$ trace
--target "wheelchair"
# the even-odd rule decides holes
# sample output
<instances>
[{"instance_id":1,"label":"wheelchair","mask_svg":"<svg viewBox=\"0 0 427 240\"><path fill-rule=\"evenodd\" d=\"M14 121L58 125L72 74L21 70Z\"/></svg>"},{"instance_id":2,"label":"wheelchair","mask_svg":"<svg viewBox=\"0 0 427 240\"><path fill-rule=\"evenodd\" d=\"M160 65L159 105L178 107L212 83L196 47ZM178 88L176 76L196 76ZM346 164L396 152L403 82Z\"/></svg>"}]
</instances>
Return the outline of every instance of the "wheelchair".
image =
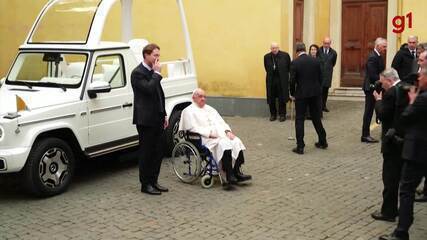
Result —
<instances>
[{"instance_id":1,"label":"wheelchair","mask_svg":"<svg viewBox=\"0 0 427 240\"><path fill-rule=\"evenodd\" d=\"M186 131L179 131L179 138L183 139L177 143L173 149L171 159L174 173L182 182L190 184L194 182L200 178L200 183L203 188L211 188L214 184L214 177L218 176L222 185L223 182L221 170L218 165L209 149L203 146L201 137L199 134Z\"/></svg>"}]
</instances>

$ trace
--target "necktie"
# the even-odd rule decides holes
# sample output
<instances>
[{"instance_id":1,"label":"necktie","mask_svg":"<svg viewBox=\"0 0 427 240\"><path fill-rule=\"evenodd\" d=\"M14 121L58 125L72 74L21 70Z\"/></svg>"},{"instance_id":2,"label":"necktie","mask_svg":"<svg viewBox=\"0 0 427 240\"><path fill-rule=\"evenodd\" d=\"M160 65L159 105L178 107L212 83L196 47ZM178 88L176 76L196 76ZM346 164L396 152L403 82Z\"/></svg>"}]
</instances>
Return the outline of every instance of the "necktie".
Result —
<instances>
[{"instance_id":1,"label":"necktie","mask_svg":"<svg viewBox=\"0 0 427 240\"><path fill-rule=\"evenodd\" d=\"M416 53L413 49L411 52L413 57L416 58Z\"/></svg>"}]
</instances>

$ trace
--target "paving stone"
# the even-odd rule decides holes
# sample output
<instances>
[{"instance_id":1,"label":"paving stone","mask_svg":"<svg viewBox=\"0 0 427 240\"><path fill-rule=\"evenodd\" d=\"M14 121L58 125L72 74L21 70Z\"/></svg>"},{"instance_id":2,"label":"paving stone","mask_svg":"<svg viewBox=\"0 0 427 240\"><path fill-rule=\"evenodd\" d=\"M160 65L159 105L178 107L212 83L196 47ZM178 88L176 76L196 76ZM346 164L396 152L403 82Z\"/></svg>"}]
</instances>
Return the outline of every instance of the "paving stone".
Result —
<instances>
[{"instance_id":1,"label":"paving stone","mask_svg":"<svg viewBox=\"0 0 427 240\"><path fill-rule=\"evenodd\" d=\"M174 175L168 158L164 160L159 181L171 191L156 197L140 194L136 153L125 153L114 159L107 157L88 162L78 171L74 182L68 191L60 196L44 199L34 199L23 193L22 188L9 178L0 178L0 239L177 239L207 239L254 240L275 239L304 240L366 240L377 239L379 235L391 232L396 224L374 221L369 215L380 207L382 186L380 144L369 145L361 143L360 138L363 102L330 102L330 113L325 113L323 121L328 135L329 147L326 151L315 148L314 143L317 139L311 122L306 121L306 153L302 156L291 153L296 142L288 140L288 136L295 136L293 122L288 120L283 123L262 118L226 117L227 121L247 147L244 171L253 175L253 182L229 192L223 191L218 181L212 189L202 189L198 180L193 184L183 184ZM415 220L410 232L412 240L427 240L427 204L415 204ZM378 138L381 130L377 127L371 134Z\"/></svg>"}]
</instances>

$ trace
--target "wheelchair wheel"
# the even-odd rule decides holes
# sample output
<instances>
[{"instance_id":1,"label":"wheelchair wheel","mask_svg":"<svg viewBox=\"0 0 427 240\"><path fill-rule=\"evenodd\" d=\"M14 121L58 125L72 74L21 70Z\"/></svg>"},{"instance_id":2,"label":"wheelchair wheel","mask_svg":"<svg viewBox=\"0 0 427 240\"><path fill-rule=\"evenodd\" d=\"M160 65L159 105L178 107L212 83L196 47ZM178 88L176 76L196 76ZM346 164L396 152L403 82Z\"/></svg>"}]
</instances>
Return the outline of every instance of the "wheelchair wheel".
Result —
<instances>
[{"instance_id":1,"label":"wheelchair wheel","mask_svg":"<svg viewBox=\"0 0 427 240\"><path fill-rule=\"evenodd\" d=\"M201 185L202 187L208 189L206 188L210 188L212 187L214 183L214 179L213 176L209 175L204 175L201 179Z\"/></svg>"},{"instance_id":2,"label":"wheelchair wheel","mask_svg":"<svg viewBox=\"0 0 427 240\"><path fill-rule=\"evenodd\" d=\"M175 175L182 181L186 183L191 183L195 181L200 176L201 172L201 162L202 160L199 153L197 149L192 143L184 141L177 143L172 151L172 164Z\"/></svg>"}]
</instances>

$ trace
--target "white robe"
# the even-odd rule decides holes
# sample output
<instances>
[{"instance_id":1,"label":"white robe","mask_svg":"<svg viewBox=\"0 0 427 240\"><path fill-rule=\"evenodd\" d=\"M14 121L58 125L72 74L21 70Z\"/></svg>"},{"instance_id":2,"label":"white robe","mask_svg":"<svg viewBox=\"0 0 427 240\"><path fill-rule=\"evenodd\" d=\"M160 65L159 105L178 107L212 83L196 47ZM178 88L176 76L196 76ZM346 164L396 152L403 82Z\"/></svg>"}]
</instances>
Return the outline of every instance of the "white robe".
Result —
<instances>
[{"instance_id":1,"label":"white robe","mask_svg":"<svg viewBox=\"0 0 427 240\"><path fill-rule=\"evenodd\" d=\"M208 148L212 154L217 163L219 163L225 150L232 150L232 158L235 160L238 156L239 152L246 149L240 139L236 136L232 141L228 138L225 132L226 130L231 131L229 126L222 118L216 110L207 104L202 108L198 107L195 103L193 103L182 111L179 129L180 130L188 131L200 134L202 137L202 144ZM219 137L216 138L209 138L211 132Z\"/></svg>"}]
</instances>

